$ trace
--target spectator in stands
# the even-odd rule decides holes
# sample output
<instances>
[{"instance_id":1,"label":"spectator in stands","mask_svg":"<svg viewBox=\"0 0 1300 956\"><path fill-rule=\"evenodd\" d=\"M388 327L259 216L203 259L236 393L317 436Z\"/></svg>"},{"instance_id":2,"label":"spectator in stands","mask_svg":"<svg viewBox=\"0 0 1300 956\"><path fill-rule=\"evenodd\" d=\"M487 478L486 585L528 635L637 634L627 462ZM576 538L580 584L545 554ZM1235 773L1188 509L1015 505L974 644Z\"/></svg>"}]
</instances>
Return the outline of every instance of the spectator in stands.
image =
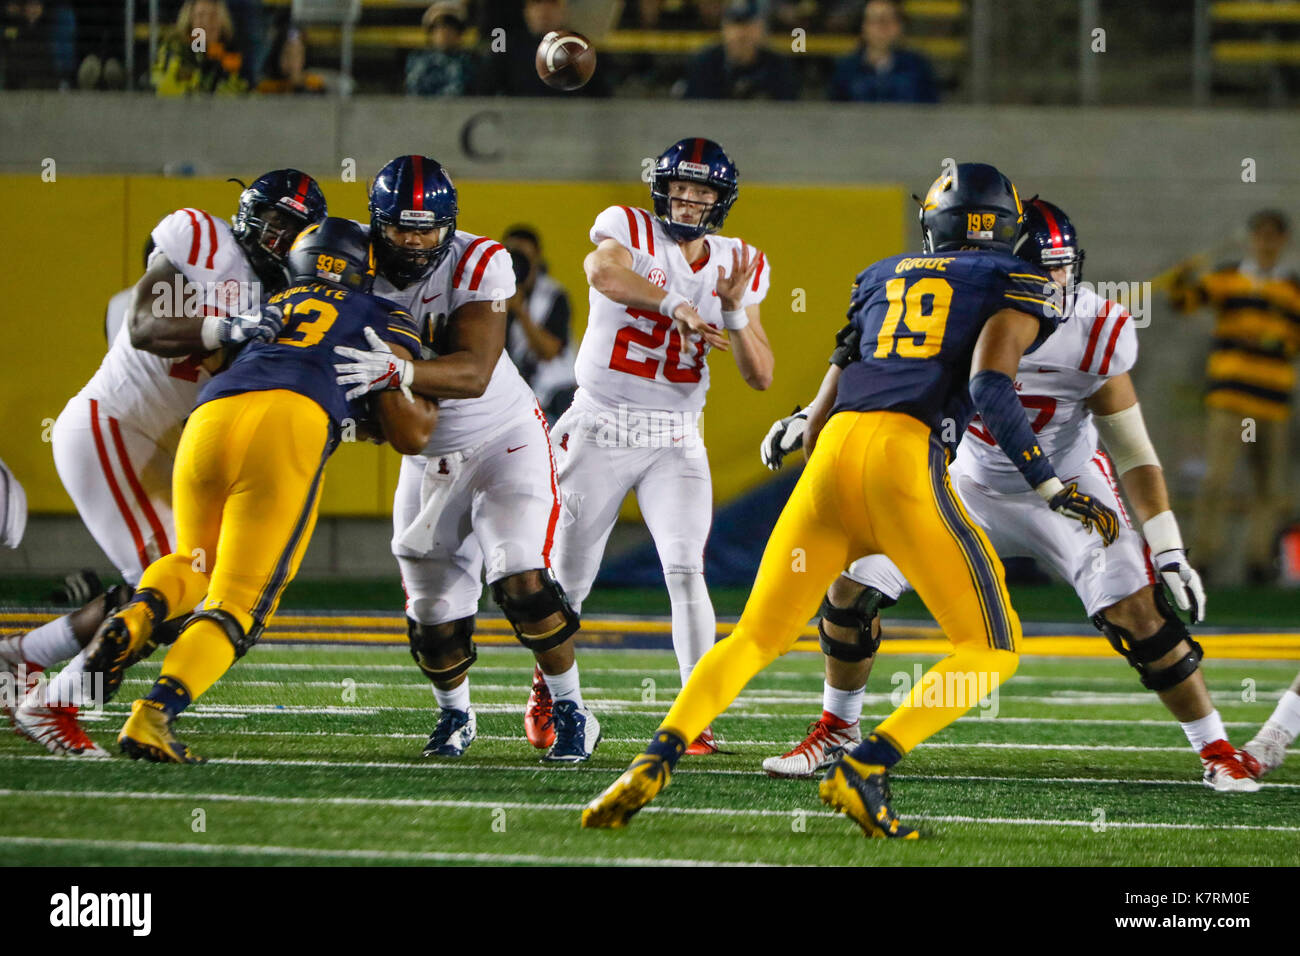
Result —
<instances>
[{"instance_id":1,"label":"spectator in stands","mask_svg":"<svg viewBox=\"0 0 1300 956\"><path fill-rule=\"evenodd\" d=\"M872 102L935 103L938 99L932 66L924 55L899 47L905 27L900 0L869 0L863 12L861 30L861 43L855 52L836 61L829 90L829 99L841 101Z\"/></svg>"},{"instance_id":2,"label":"spectator in stands","mask_svg":"<svg viewBox=\"0 0 1300 956\"><path fill-rule=\"evenodd\" d=\"M535 53L542 38L546 33L567 27L568 10L566 0L523 0L524 30L511 33L509 23L502 25L507 30L505 50L498 50L490 46L484 56L482 92L489 94L501 94L513 96L608 96L610 92L607 73L598 66L592 78L581 90L566 92L549 87L538 78L535 66Z\"/></svg>"},{"instance_id":3,"label":"spectator in stands","mask_svg":"<svg viewBox=\"0 0 1300 956\"><path fill-rule=\"evenodd\" d=\"M75 16L65 4L43 2L39 0L22 0L7 3L4 12L3 35L4 89L52 89L70 86L75 66Z\"/></svg>"},{"instance_id":4,"label":"spectator in stands","mask_svg":"<svg viewBox=\"0 0 1300 956\"><path fill-rule=\"evenodd\" d=\"M1300 279L1281 259L1290 237L1287 216L1277 210L1261 210L1250 217L1249 255L1198 277L1190 266L1176 277L1172 293L1173 305L1185 312L1207 305L1217 312L1207 371L1206 403L1208 414L1205 451L1208 464L1196 510L1195 539L1191 550L1203 570L1215 571L1214 562L1221 557L1223 513L1235 502L1245 502L1250 521L1246 560L1248 580L1259 584L1276 577L1274 539L1285 516L1290 491L1287 440L1296 373L1294 361L1300 349ZM1246 483L1233 482L1235 467L1244 456L1252 473Z\"/></svg>"},{"instance_id":5,"label":"spectator in stands","mask_svg":"<svg viewBox=\"0 0 1300 956\"><path fill-rule=\"evenodd\" d=\"M101 88L113 90L125 87L126 76L123 64L125 29L123 11L115 6L105 6L102 0L71 0L70 4L75 14L76 30L77 88L85 90Z\"/></svg>"},{"instance_id":6,"label":"spectator in stands","mask_svg":"<svg viewBox=\"0 0 1300 956\"><path fill-rule=\"evenodd\" d=\"M797 82L787 58L774 53L765 46L766 20L761 3L756 0L733 0L723 12L722 43L704 50L690 61L683 94L688 99L759 99L790 100L797 96Z\"/></svg>"},{"instance_id":7,"label":"spectator in stands","mask_svg":"<svg viewBox=\"0 0 1300 956\"><path fill-rule=\"evenodd\" d=\"M575 357L571 342L571 309L568 295L564 288L548 274L538 235L531 226L515 225L507 230L502 241L512 258L516 281L516 294L507 303L507 351L535 394L549 423L553 423L569 406L576 390L574 370Z\"/></svg>"},{"instance_id":8,"label":"spectator in stands","mask_svg":"<svg viewBox=\"0 0 1300 956\"><path fill-rule=\"evenodd\" d=\"M462 5L452 0L441 0L430 5L422 17L426 49L412 52L408 55L405 71L405 86L407 94L425 96L461 96L475 93L477 77L477 59L473 53L461 47L466 24L466 15Z\"/></svg>"},{"instance_id":9,"label":"spectator in stands","mask_svg":"<svg viewBox=\"0 0 1300 956\"><path fill-rule=\"evenodd\" d=\"M249 88L240 74L243 60L242 55L233 49L234 33L230 13L224 0L187 0L180 9L174 29L160 46L157 58L152 68L152 83L159 96L176 96L197 93L243 93Z\"/></svg>"},{"instance_id":10,"label":"spectator in stands","mask_svg":"<svg viewBox=\"0 0 1300 956\"><path fill-rule=\"evenodd\" d=\"M257 88L257 92L267 94L315 94L327 92L327 84L323 76L306 70L307 48L305 37L301 28L287 19L278 25L271 41L263 78Z\"/></svg>"}]
</instances>

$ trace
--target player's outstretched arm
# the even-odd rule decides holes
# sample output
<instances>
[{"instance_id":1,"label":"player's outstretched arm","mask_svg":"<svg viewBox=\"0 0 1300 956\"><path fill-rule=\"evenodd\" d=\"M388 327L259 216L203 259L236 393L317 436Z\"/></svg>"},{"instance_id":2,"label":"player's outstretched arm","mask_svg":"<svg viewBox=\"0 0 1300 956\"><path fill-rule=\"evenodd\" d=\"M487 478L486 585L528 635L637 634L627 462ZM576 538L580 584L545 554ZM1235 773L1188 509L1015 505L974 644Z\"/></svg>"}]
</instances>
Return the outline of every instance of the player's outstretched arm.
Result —
<instances>
[{"instance_id":1,"label":"player's outstretched arm","mask_svg":"<svg viewBox=\"0 0 1300 956\"><path fill-rule=\"evenodd\" d=\"M379 391L373 398L373 406L383 437L395 450L404 455L418 454L427 444L438 421L437 403L422 396L406 397L398 388ZM390 346L395 357L408 361L412 359L411 353L399 345L394 344Z\"/></svg>"},{"instance_id":2,"label":"player's outstretched arm","mask_svg":"<svg viewBox=\"0 0 1300 956\"><path fill-rule=\"evenodd\" d=\"M774 367L774 354L760 322L758 303L742 306L744 293L749 285L760 262L757 253L752 259L749 255L749 247L742 244L741 250L732 250L732 269L724 275L724 268L719 265L716 290L720 300L723 319L736 364L746 384L756 390L765 390L771 385Z\"/></svg>"},{"instance_id":3,"label":"player's outstretched arm","mask_svg":"<svg viewBox=\"0 0 1300 956\"><path fill-rule=\"evenodd\" d=\"M430 398L478 398L485 392L505 345L506 331L505 313L494 309L491 300L464 302L449 318L449 352L432 359L414 362L414 375L410 385L413 390Z\"/></svg>"},{"instance_id":4,"label":"player's outstretched arm","mask_svg":"<svg viewBox=\"0 0 1300 956\"><path fill-rule=\"evenodd\" d=\"M730 347L724 334L704 321L690 301L678 293L666 292L633 269L633 253L615 239L605 237L583 263L589 285L607 298L627 307L661 314L673 319L687 332L701 335L711 347L726 350Z\"/></svg>"},{"instance_id":5,"label":"player's outstretched arm","mask_svg":"<svg viewBox=\"0 0 1300 956\"><path fill-rule=\"evenodd\" d=\"M1170 507L1168 491L1158 457L1150 440L1130 376L1125 373L1110 379L1087 400L1087 406L1092 413L1101 439L1114 463L1124 490L1139 518L1156 567L1170 588L1180 609L1190 611L1194 623L1204 620L1206 599L1200 576L1189 563L1177 521Z\"/></svg>"},{"instance_id":6,"label":"player's outstretched arm","mask_svg":"<svg viewBox=\"0 0 1300 956\"><path fill-rule=\"evenodd\" d=\"M1014 388L1014 379L1022 356L1038 337L1040 326L1038 320L1026 313L1004 308L989 318L979 336L972 357L970 387L971 398L985 425L1028 482L1049 504L1052 509L1097 531L1107 546L1117 538L1119 529L1118 518L1113 511L1090 496L1079 492L1075 483L1063 484L1036 439Z\"/></svg>"},{"instance_id":7,"label":"player's outstretched arm","mask_svg":"<svg viewBox=\"0 0 1300 956\"><path fill-rule=\"evenodd\" d=\"M241 345L251 340L272 341L281 331L282 323L278 308L265 308L246 315L219 316L202 314L201 296L189 294L193 286L166 256L159 255L134 287L128 310L129 334L133 347L165 357L178 357L200 352L210 352L227 345Z\"/></svg>"}]
</instances>

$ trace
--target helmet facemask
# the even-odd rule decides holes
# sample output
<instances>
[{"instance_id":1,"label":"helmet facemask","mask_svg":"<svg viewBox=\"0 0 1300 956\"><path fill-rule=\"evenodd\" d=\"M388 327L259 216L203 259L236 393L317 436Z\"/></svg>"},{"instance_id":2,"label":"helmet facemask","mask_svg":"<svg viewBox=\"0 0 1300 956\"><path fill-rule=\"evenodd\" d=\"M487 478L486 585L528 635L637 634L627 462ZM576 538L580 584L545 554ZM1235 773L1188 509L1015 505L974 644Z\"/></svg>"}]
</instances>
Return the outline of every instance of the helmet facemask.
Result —
<instances>
[{"instance_id":1,"label":"helmet facemask","mask_svg":"<svg viewBox=\"0 0 1300 956\"><path fill-rule=\"evenodd\" d=\"M379 272L396 286L404 287L431 274L448 254L456 233L456 218L436 220L431 213L424 213L428 218L418 223L416 219L422 211L404 210L401 215L406 222L392 223L372 212L371 221L371 237ZM436 243L426 246L416 246L399 243L388 235L385 227L427 235L436 233Z\"/></svg>"},{"instance_id":2,"label":"helmet facemask","mask_svg":"<svg viewBox=\"0 0 1300 956\"><path fill-rule=\"evenodd\" d=\"M683 177L679 174L671 177L658 174L653 179L651 192L656 217L675 241L682 242L692 241L708 234L716 233L721 227L736 197L737 189L705 178L697 180ZM673 182L690 183L707 187L715 192L716 198L710 203L670 195ZM697 222L685 222L675 219L672 212L674 203L685 203L702 208Z\"/></svg>"}]
</instances>

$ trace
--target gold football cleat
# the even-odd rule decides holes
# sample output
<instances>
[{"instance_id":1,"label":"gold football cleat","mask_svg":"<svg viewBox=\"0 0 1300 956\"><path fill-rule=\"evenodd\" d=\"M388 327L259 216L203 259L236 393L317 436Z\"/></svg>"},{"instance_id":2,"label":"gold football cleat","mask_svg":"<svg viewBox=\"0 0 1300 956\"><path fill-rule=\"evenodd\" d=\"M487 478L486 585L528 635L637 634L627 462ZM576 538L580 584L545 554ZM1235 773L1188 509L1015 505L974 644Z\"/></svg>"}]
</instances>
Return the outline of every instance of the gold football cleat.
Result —
<instances>
[{"instance_id":1,"label":"gold football cleat","mask_svg":"<svg viewBox=\"0 0 1300 956\"><path fill-rule=\"evenodd\" d=\"M654 799L657 794L670 782L671 775L667 764L661 756L644 753L639 755L622 775L582 811L582 827L587 828L621 828L627 825L629 819Z\"/></svg>"},{"instance_id":2,"label":"gold football cleat","mask_svg":"<svg viewBox=\"0 0 1300 956\"><path fill-rule=\"evenodd\" d=\"M831 767L819 785L818 792L822 801L853 819L869 837L919 839L919 831L903 825L889 805L890 793L886 767L879 765L865 764L847 755L842 755Z\"/></svg>"},{"instance_id":3,"label":"gold football cleat","mask_svg":"<svg viewBox=\"0 0 1300 956\"><path fill-rule=\"evenodd\" d=\"M153 762L168 762L192 764L203 763L204 759L193 753L188 746L177 738L171 730L172 721L158 702L148 699L138 699L133 703L131 714L117 738L122 751L133 759L144 759Z\"/></svg>"}]
</instances>

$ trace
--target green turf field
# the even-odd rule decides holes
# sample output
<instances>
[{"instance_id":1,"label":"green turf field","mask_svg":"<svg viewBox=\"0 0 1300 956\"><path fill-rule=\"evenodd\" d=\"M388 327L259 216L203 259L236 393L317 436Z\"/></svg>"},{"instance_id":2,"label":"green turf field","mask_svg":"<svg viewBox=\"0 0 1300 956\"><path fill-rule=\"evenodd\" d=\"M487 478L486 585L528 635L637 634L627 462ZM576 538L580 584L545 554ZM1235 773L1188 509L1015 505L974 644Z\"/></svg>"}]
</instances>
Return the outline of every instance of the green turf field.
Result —
<instances>
[{"instance_id":1,"label":"green turf field","mask_svg":"<svg viewBox=\"0 0 1300 956\"><path fill-rule=\"evenodd\" d=\"M910 755L894 776L895 809L924 830L921 842L866 841L854 825L824 811L812 782L771 780L758 770L761 757L787 749L820 710L820 657L793 653L758 677L716 727L730 755L685 759L670 788L624 832L584 831L578 827L578 809L616 776L646 740L679 687L671 651L584 650L579 658L588 702L601 718L606 738L591 763L575 768L542 766L521 733L532 660L521 649L484 647L471 677L481 736L461 761L421 759L420 751L433 723L430 690L402 647L265 645L245 657L178 725L182 737L210 763L184 767L55 758L9 733L0 738L0 864L232 864L389 863L690 864L705 863L832 864L1271 866L1300 860L1300 756L1277 772L1257 795L1219 795L1199 784L1200 766L1179 730L1121 660L1024 657L1018 675L1000 694L996 718L967 717ZM1296 663L1209 661L1209 684L1235 743L1246 741L1295 674ZM117 701L87 727L108 747L132 697L143 692L160 666L158 656L132 671ZM893 678L935 658L882 654L869 688L865 720L886 714ZM1256 701L1241 700L1247 679L1256 687Z\"/></svg>"}]
</instances>

